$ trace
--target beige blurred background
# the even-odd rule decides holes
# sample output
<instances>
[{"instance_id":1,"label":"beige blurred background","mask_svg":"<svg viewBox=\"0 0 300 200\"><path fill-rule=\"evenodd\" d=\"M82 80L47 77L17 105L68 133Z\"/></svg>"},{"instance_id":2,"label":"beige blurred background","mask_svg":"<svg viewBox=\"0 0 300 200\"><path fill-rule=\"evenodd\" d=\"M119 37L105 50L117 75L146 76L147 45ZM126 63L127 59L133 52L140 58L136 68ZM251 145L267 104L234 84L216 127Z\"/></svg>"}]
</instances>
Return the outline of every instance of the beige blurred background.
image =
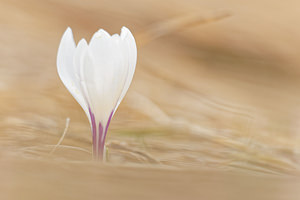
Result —
<instances>
[{"instance_id":1,"label":"beige blurred background","mask_svg":"<svg viewBox=\"0 0 300 200\"><path fill-rule=\"evenodd\" d=\"M291 0L286 1L190 0L185 1L169 0L84 1L80 0L0 0L0 199L64 199L229 199L299 199L300 145L300 38L300 2ZM104 164L92 162L90 126L83 111L60 81L56 71L56 55L61 36L68 26L72 28L76 41L83 37L89 40L94 32L103 27L111 34L119 33L122 26L128 27L136 38L138 47L138 60L136 72L130 89L111 123L107 139L108 159ZM66 134L61 144L55 147L65 130ZM71 122L66 125L67 117Z\"/></svg>"}]
</instances>

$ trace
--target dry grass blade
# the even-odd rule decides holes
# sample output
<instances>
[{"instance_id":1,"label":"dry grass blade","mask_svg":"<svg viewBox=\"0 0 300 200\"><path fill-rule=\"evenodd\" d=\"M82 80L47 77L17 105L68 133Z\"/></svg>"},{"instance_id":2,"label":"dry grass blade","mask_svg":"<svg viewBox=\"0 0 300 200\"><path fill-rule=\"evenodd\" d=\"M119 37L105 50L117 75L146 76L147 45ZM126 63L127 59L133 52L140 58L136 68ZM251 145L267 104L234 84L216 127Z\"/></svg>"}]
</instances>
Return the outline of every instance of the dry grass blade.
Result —
<instances>
[{"instance_id":1,"label":"dry grass blade","mask_svg":"<svg viewBox=\"0 0 300 200\"><path fill-rule=\"evenodd\" d=\"M69 126L70 120L70 118L66 118L66 122L64 131L60 139L56 145L54 147L50 153L51 154L53 154L57 148L62 142L67 132Z\"/></svg>"}]
</instances>

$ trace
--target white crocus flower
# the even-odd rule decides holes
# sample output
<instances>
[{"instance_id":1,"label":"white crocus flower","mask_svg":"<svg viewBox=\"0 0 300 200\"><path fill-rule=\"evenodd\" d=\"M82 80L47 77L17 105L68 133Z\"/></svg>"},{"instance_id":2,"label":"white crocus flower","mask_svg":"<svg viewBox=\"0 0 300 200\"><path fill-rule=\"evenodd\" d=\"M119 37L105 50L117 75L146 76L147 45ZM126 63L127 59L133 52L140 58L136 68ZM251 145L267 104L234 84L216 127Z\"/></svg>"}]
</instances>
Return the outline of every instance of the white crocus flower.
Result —
<instances>
[{"instance_id":1,"label":"white crocus flower","mask_svg":"<svg viewBox=\"0 0 300 200\"><path fill-rule=\"evenodd\" d=\"M120 35L116 34L112 36L102 29L94 34L89 44L83 38L76 47L71 28L67 28L61 40L57 57L57 67L59 76L66 87L84 110L91 124L93 145L93 156L98 159L103 159L103 155L105 150L105 140L109 124L117 108L124 97L129 87L133 77L135 69L137 57L137 50L135 40L129 29L123 27Z\"/></svg>"}]
</instances>

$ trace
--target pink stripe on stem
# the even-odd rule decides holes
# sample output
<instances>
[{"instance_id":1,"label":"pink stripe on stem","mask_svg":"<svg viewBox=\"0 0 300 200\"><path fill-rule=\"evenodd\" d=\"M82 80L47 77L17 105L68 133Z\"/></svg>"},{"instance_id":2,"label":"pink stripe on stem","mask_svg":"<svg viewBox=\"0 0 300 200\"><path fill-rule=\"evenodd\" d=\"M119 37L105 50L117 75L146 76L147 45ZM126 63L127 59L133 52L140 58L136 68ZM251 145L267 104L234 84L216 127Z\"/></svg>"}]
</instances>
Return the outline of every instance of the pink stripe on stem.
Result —
<instances>
[{"instance_id":1,"label":"pink stripe on stem","mask_svg":"<svg viewBox=\"0 0 300 200\"><path fill-rule=\"evenodd\" d=\"M101 142L103 134L103 127L101 123L102 122L99 122L98 137L99 137L98 140L98 158L101 160L103 160L104 147L102 146L102 142Z\"/></svg>"},{"instance_id":2,"label":"pink stripe on stem","mask_svg":"<svg viewBox=\"0 0 300 200\"><path fill-rule=\"evenodd\" d=\"M90 107L89 109L89 113L91 118L92 130L93 149L93 155L95 159L103 160L104 149L105 147L105 141L109 125L111 121L113 114L113 110L110 115L107 123L105 127L105 131L103 126L100 121L98 127L98 130L97 130L95 118L94 114L92 113ZM97 143L97 137L96 137L98 134L98 146Z\"/></svg>"},{"instance_id":3,"label":"pink stripe on stem","mask_svg":"<svg viewBox=\"0 0 300 200\"><path fill-rule=\"evenodd\" d=\"M103 139L101 145L104 150L105 145L105 141L108 129L110 123L114 112L114 110L113 110L110 115L108 121L106 125Z\"/></svg>"},{"instance_id":4,"label":"pink stripe on stem","mask_svg":"<svg viewBox=\"0 0 300 200\"><path fill-rule=\"evenodd\" d=\"M97 150L96 147L96 132L97 134L96 126L95 117L93 113L92 113L90 108L89 107L89 112L91 119L92 130L92 134L93 150L93 155L96 159L97 154L96 151Z\"/></svg>"}]
</instances>

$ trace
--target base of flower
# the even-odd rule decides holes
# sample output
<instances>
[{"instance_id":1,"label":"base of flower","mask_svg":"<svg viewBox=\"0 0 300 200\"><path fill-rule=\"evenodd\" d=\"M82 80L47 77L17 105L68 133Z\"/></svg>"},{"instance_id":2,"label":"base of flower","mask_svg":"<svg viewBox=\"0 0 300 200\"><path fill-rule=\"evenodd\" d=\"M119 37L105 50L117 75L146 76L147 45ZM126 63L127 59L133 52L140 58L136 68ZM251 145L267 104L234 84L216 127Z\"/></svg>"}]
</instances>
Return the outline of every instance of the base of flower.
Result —
<instances>
[{"instance_id":1,"label":"base of flower","mask_svg":"<svg viewBox=\"0 0 300 200\"><path fill-rule=\"evenodd\" d=\"M106 154L105 141L109 124L113 115L114 111L112 111L107 122L105 126L102 125L101 122L99 122L97 127L95 117L94 115L89 108L91 120L92 137L93 143L93 158L96 160L101 161L105 161L106 159Z\"/></svg>"},{"instance_id":2,"label":"base of flower","mask_svg":"<svg viewBox=\"0 0 300 200\"><path fill-rule=\"evenodd\" d=\"M97 161L100 161L105 162L107 157L106 145L105 147L105 144L103 148L101 148L101 151L95 152L93 152L93 159Z\"/></svg>"}]
</instances>

